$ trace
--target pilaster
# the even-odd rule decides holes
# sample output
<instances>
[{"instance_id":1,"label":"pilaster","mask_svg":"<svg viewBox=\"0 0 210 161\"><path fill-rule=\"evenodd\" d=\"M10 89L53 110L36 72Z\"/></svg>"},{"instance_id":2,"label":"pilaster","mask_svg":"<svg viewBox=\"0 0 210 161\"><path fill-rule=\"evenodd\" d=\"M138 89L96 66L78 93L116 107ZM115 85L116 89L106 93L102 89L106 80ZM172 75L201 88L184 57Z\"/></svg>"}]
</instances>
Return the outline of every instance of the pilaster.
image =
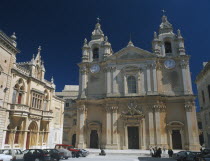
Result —
<instances>
[{"instance_id":1,"label":"pilaster","mask_svg":"<svg viewBox=\"0 0 210 161\"><path fill-rule=\"evenodd\" d=\"M151 92L151 76L150 71L151 73L150 69L151 71L151 66L149 63L146 67L147 73L147 93L150 94Z\"/></svg>"}]
</instances>

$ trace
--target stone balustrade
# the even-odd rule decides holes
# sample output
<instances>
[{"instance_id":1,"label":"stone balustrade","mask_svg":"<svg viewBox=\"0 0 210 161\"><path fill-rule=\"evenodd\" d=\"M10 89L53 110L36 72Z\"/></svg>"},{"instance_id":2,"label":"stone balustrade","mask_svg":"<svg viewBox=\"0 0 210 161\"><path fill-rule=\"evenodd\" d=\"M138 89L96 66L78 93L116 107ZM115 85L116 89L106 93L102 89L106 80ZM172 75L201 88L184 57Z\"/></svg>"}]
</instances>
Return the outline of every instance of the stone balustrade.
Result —
<instances>
[{"instance_id":1,"label":"stone balustrade","mask_svg":"<svg viewBox=\"0 0 210 161\"><path fill-rule=\"evenodd\" d=\"M11 104L9 111L11 111L13 116L26 117L29 115L32 115L39 116L46 120L47 118L47 120L51 120L53 117L53 111L49 110L51 111L45 111L38 109L29 107L29 106L21 104Z\"/></svg>"}]
</instances>

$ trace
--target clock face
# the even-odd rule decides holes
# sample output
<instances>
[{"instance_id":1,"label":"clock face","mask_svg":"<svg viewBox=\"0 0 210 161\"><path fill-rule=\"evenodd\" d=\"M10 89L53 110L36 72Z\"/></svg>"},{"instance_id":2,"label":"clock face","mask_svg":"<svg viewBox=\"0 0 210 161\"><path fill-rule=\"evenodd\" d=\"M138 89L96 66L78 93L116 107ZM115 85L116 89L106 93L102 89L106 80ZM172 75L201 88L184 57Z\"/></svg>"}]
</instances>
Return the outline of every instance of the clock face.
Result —
<instances>
[{"instance_id":1,"label":"clock face","mask_svg":"<svg viewBox=\"0 0 210 161\"><path fill-rule=\"evenodd\" d=\"M95 64L90 67L90 71L93 73L96 73L100 71L100 66L97 64Z\"/></svg>"},{"instance_id":2,"label":"clock face","mask_svg":"<svg viewBox=\"0 0 210 161\"><path fill-rule=\"evenodd\" d=\"M176 64L174 60L173 59L169 59L165 61L164 64L167 69L171 69L175 67Z\"/></svg>"}]
</instances>

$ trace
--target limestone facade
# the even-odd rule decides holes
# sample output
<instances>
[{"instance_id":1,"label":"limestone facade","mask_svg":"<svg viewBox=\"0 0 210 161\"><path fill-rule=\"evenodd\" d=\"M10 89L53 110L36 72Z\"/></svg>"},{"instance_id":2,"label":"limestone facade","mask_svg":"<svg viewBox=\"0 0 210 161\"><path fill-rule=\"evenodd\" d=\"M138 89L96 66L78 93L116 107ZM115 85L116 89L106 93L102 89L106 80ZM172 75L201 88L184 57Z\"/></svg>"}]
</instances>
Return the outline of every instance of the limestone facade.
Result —
<instances>
[{"instance_id":1,"label":"limestone facade","mask_svg":"<svg viewBox=\"0 0 210 161\"><path fill-rule=\"evenodd\" d=\"M61 99L55 96L55 85L52 78L51 82L44 79L45 71L44 64L41 58L41 49L39 46L37 55L30 60L32 61L17 63L16 60L16 54L20 52L16 47L16 37L14 34L10 37L9 37L1 31L0 42L0 67L1 73L0 86L2 87L0 93L2 115L1 120L0 140L1 148L23 148L21 149L33 148L54 147L55 144L62 143L63 121L64 101Z\"/></svg>"},{"instance_id":2,"label":"limestone facade","mask_svg":"<svg viewBox=\"0 0 210 161\"><path fill-rule=\"evenodd\" d=\"M206 148L210 148L210 122L209 124L210 116L210 62L207 62L203 63L204 68L202 70L198 75L196 78L196 81L198 93L198 97L200 108L200 112L199 112L202 124L202 131L204 138L204 145Z\"/></svg>"},{"instance_id":3,"label":"limestone facade","mask_svg":"<svg viewBox=\"0 0 210 161\"><path fill-rule=\"evenodd\" d=\"M57 96L65 100L64 111L64 116L63 133L63 144L69 144L75 146L76 136L75 134L77 129L77 109L75 105L75 101L78 97L79 87L78 85L65 85L64 90L63 88L62 92L56 92L56 96Z\"/></svg>"},{"instance_id":4,"label":"limestone facade","mask_svg":"<svg viewBox=\"0 0 210 161\"><path fill-rule=\"evenodd\" d=\"M75 105L77 109L77 129L74 136L76 135L76 146L80 148L96 148L119 149L147 149L153 146L158 146L167 148L197 150L199 149L198 129L196 116L195 97L192 90L189 62L189 55L185 55L184 40L179 29L175 35L172 25L168 21L166 16L163 16L158 35L155 31L152 43L153 53L137 47L130 41L126 47L117 52L113 52L111 45L101 28L99 21L96 25L89 42L85 38L82 50L82 62L78 64L80 70L79 77L79 95Z\"/></svg>"}]
</instances>

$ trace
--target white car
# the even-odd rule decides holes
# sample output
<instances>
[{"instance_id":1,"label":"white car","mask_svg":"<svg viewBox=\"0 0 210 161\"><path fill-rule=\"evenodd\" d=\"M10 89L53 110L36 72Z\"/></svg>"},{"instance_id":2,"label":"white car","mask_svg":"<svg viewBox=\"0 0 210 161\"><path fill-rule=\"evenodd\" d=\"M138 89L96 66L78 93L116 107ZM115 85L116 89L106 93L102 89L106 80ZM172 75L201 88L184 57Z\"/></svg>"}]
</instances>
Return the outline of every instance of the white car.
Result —
<instances>
[{"instance_id":1,"label":"white car","mask_svg":"<svg viewBox=\"0 0 210 161\"><path fill-rule=\"evenodd\" d=\"M11 161L12 160L12 156L11 155L1 154L0 155L0 160L5 161Z\"/></svg>"}]
</instances>

